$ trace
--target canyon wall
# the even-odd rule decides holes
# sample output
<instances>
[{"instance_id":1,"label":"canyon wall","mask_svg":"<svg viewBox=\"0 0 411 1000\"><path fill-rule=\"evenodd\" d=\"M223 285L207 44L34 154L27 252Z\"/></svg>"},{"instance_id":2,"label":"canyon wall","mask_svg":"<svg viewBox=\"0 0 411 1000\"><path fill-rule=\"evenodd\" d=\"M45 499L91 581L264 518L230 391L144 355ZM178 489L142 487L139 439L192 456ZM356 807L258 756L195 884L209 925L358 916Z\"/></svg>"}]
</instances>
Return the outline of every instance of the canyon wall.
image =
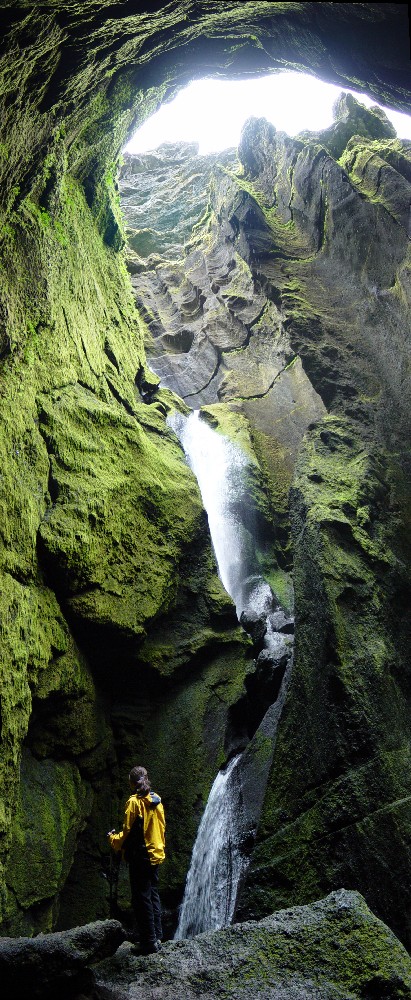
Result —
<instances>
[{"instance_id":1,"label":"canyon wall","mask_svg":"<svg viewBox=\"0 0 411 1000\"><path fill-rule=\"evenodd\" d=\"M214 3L153 6L136 14L133 3L57 3L50 7L3 5L0 165L1 511L1 778L2 932L31 933L107 915L105 831L119 822L129 766L143 756L165 798L169 819L168 907L178 902L196 828L214 775L230 748L233 706L241 702L252 666L251 647L218 580L199 493L165 417L172 404L184 408L168 388L157 388L144 358L147 316L137 311L122 251L125 239L117 185L118 156L129 130L194 76L216 70L229 77L296 66L343 85L363 88L383 102L406 108L410 90L408 38L404 4L231 4L216 12ZM273 585L286 602L291 566L288 499L290 482L297 620L297 664L281 731L252 870L271 873L260 891L244 886L242 907L252 915L287 901L306 901L343 883L363 890L368 902L405 938L403 891L387 892L387 839L397 886L407 875L408 638L404 620L408 589L407 362L409 153L386 133L357 130L293 142L252 121L242 138L240 173L226 160L216 174L213 211L205 222L209 253L222 246L206 289L214 340L205 331L200 308L192 341L210 339L209 355L225 361L214 377L218 404L208 417L235 435L240 415L254 428L253 447L261 472L265 558L273 570ZM177 356L189 342L192 330L177 337ZM281 432L271 433L282 396ZM237 357L248 349L247 379ZM198 231L191 252L204 258Z\"/></svg>"},{"instance_id":2,"label":"canyon wall","mask_svg":"<svg viewBox=\"0 0 411 1000\"><path fill-rule=\"evenodd\" d=\"M131 201L142 204L141 185L151 185L151 240L128 259L136 301L147 326L146 341L149 360L163 384L202 409L204 417L234 436L245 419L254 453L258 457L269 515L260 529L269 553L268 578L279 598L286 593L292 551L296 617L296 663L278 733L269 786L252 862L240 901L238 915L259 917L273 907L317 897L338 883L358 886L376 911L407 937L409 844L408 607L409 600L407 484L409 480L409 265L410 143L398 141L390 123L378 109L368 110L344 93L336 104L336 123L324 132L290 139L262 120L250 120L243 131L238 160L234 152L203 159L183 145L126 160L120 181L131 246L138 246ZM209 198L190 237L175 226L175 205L184 203L184 192L200 170L210 173ZM173 253L156 242L156 230L173 240ZM174 250L180 238L180 260Z\"/></svg>"}]
</instances>

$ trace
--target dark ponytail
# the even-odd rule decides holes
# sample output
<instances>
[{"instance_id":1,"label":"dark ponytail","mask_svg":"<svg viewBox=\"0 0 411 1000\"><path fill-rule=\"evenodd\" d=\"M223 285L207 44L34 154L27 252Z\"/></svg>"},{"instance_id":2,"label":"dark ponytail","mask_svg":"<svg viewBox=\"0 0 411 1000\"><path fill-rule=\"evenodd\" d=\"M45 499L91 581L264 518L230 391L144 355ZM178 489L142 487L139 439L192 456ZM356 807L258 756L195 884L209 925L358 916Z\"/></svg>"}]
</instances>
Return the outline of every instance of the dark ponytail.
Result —
<instances>
[{"instance_id":1,"label":"dark ponytail","mask_svg":"<svg viewBox=\"0 0 411 1000\"><path fill-rule=\"evenodd\" d=\"M129 779L134 788L136 794L140 796L144 796L148 794L151 789L151 785L148 777L147 770L141 766L134 766L130 772Z\"/></svg>"}]
</instances>

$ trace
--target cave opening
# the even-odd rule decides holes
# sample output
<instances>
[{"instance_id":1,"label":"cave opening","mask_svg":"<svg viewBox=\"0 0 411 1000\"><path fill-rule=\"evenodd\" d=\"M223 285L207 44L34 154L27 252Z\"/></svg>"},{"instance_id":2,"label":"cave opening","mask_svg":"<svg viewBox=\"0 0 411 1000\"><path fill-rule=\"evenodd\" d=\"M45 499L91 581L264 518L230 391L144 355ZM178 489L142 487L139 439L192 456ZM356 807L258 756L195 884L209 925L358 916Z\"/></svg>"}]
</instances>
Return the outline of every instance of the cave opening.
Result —
<instances>
[{"instance_id":1,"label":"cave opening","mask_svg":"<svg viewBox=\"0 0 411 1000\"><path fill-rule=\"evenodd\" d=\"M385 106L365 93L333 84L306 73L283 71L268 76L248 77L242 80L228 80L215 77L194 80L181 89L176 97L164 104L135 131L128 140L123 152L137 155L155 150L162 143L186 142L197 143L200 155L238 147L242 129L248 117L266 118L280 131L285 131L291 138L304 131L319 132L331 126L334 120L333 107L343 89L366 107L377 106L386 114L401 139L411 139L411 120L410 115Z\"/></svg>"}]
</instances>

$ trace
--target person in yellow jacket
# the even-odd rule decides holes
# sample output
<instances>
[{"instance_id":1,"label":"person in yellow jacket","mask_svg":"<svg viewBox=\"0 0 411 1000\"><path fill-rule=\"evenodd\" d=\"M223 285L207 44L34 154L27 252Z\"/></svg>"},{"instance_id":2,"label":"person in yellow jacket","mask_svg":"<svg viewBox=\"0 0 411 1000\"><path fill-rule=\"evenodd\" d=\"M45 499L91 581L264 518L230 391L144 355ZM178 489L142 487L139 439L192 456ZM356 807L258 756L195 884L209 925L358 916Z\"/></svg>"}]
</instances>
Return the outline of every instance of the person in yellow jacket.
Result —
<instances>
[{"instance_id":1,"label":"person in yellow jacket","mask_svg":"<svg viewBox=\"0 0 411 1000\"><path fill-rule=\"evenodd\" d=\"M152 791L146 769L137 765L130 771L129 780L132 793L126 803L123 830L118 833L111 831L108 836L112 848L116 851L121 851L129 866L132 904L140 938L141 953L148 954L158 951L161 946L162 931L161 916L161 905L158 890L158 880L159 866L165 859L165 821L164 810L160 796Z\"/></svg>"}]
</instances>

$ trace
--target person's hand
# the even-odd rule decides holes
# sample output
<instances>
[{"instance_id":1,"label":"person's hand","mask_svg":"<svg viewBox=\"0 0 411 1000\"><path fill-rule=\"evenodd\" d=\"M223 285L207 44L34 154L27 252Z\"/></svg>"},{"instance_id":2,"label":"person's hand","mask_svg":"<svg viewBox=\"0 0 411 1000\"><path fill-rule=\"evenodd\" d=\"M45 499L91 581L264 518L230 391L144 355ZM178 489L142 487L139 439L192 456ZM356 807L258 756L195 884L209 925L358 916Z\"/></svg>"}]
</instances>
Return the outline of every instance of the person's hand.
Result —
<instances>
[{"instance_id":1,"label":"person's hand","mask_svg":"<svg viewBox=\"0 0 411 1000\"><path fill-rule=\"evenodd\" d=\"M113 829L107 833L107 834L108 839L111 835L115 834L115 829Z\"/></svg>"}]
</instances>

